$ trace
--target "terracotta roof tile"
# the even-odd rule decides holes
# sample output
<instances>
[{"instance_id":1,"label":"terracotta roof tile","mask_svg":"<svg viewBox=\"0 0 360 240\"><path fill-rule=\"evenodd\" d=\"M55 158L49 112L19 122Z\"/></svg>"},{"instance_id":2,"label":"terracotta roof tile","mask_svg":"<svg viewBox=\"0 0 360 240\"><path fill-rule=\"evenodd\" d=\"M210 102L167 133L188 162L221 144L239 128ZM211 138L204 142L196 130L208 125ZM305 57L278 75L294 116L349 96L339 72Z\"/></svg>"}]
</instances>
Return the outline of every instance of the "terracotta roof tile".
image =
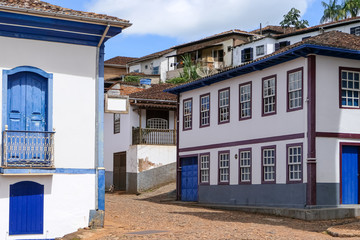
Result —
<instances>
[{"instance_id":1,"label":"terracotta roof tile","mask_svg":"<svg viewBox=\"0 0 360 240\"><path fill-rule=\"evenodd\" d=\"M266 31L274 32L278 34L283 34L292 32L296 31L296 28L292 27L288 27L284 28L281 26L269 25L261 29L262 32L268 32ZM252 31L249 33L260 34L260 29L257 29Z\"/></svg>"},{"instance_id":2,"label":"terracotta roof tile","mask_svg":"<svg viewBox=\"0 0 360 240\"><path fill-rule=\"evenodd\" d=\"M129 62L137 59L139 58L129 57L118 56L116 57L115 57L105 61L104 63L107 64L121 65L125 65Z\"/></svg>"},{"instance_id":3,"label":"terracotta roof tile","mask_svg":"<svg viewBox=\"0 0 360 240\"><path fill-rule=\"evenodd\" d=\"M129 63L133 63L140 62L146 60L160 57L164 55L173 51L175 50L171 48L169 49L168 49L154 53L138 58L132 61L129 61Z\"/></svg>"},{"instance_id":4,"label":"terracotta roof tile","mask_svg":"<svg viewBox=\"0 0 360 240\"><path fill-rule=\"evenodd\" d=\"M66 16L71 16L82 17L92 19L111 21L129 24L129 21L115 17L110 16L103 14L98 14L91 12L87 12L74 10L47 3L42 1L36 0L0 0L0 7L7 7L15 9L31 10L36 11L40 13L51 13L58 14Z\"/></svg>"},{"instance_id":5,"label":"terracotta roof tile","mask_svg":"<svg viewBox=\"0 0 360 240\"><path fill-rule=\"evenodd\" d=\"M176 85L164 83L162 84L156 84L152 85L152 87L140 92L134 93L129 95L130 98L146 99L157 100L168 100L175 101L177 100L177 96L174 94L164 92L162 91L168 88L174 87Z\"/></svg>"}]
</instances>

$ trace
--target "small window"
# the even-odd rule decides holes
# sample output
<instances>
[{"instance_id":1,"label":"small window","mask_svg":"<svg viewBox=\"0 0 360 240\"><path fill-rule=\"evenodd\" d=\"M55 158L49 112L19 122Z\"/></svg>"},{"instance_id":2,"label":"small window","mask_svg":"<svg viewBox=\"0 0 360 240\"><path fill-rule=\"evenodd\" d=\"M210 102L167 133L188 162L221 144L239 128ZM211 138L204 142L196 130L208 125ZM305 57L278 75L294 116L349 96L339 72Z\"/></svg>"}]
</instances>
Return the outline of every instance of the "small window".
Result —
<instances>
[{"instance_id":1,"label":"small window","mask_svg":"<svg viewBox=\"0 0 360 240\"><path fill-rule=\"evenodd\" d=\"M360 36L360 26L356 27L350 28L350 34L353 34L357 36Z\"/></svg>"},{"instance_id":2,"label":"small window","mask_svg":"<svg viewBox=\"0 0 360 240\"><path fill-rule=\"evenodd\" d=\"M288 79L287 87L288 85L288 111L294 111L292 110L302 109L303 103L303 71L301 67L300 69L296 69L288 72L287 81Z\"/></svg>"},{"instance_id":3,"label":"small window","mask_svg":"<svg viewBox=\"0 0 360 240\"><path fill-rule=\"evenodd\" d=\"M153 67L152 75L153 74L154 75L158 75L159 73L159 66L155 67Z\"/></svg>"},{"instance_id":4,"label":"small window","mask_svg":"<svg viewBox=\"0 0 360 240\"><path fill-rule=\"evenodd\" d=\"M114 116L114 134L116 134L120 133L120 115L119 113L115 113Z\"/></svg>"},{"instance_id":5,"label":"small window","mask_svg":"<svg viewBox=\"0 0 360 240\"><path fill-rule=\"evenodd\" d=\"M239 180L240 178L240 183L251 183L251 150L249 149L244 149L239 151L239 170L240 175Z\"/></svg>"},{"instance_id":6,"label":"small window","mask_svg":"<svg viewBox=\"0 0 360 240\"><path fill-rule=\"evenodd\" d=\"M186 99L188 100L184 100L183 105L183 128L184 130L188 130L192 129L192 99Z\"/></svg>"},{"instance_id":7,"label":"small window","mask_svg":"<svg viewBox=\"0 0 360 240\"><path fill-rule=\"evenodd\" d=\"M210 126L210 94L207 94L205 95L200 96L200 127Z\"/></svg>"},{"instance_id":8,"label":"small window","mask_svg":"<svg viewBox=\"0 0 360 240\"><path fill-rule=\"evenodd\" d=\"M345 68L340 68L341 72L341 105L342 107L353 108L359 108L359 98L360 86L359 82L360 74L360 68L359 71L352 70L348 70Z\"/></svg>"},{"instance_id":9,"label":"small window","mask_svg":"<svg viewBox=\"0 0 360 240\"><path fill-rule=\"evenodd\" d=\"M148 69L148 65L145 65L145 69L147 70Z\"/></svg>"},{"instance_id":10,"label":"small window","mask_svg":"<svg viewBox=\"0 0 360 240\"><path fill-rule=\"evenodd\" d=\"M263 148L262 149L262 182L265 183L274 183L275 181L276 172L275 163L276 158L275 153L275 147L265 147Z\"/></svg>"},{"instance_id":11,"label":"small window","mask_svg":"<svg viewBox=\"0 0 360 240\"><path fill-rule=\"evenodd\" d=\"M160 118L152 118L147 120L147 128L156 129L168 129L168 121L164 119Z\"/></svg>"},{"instance_id":12,"label":"small window","mask_svg":"<svg viewBox=\"0 0 360 240\"><path fill-rule=\"evenodd\" d=\"M287 177L288 183L297 182L301 182L302 180L302 145L287 145L287 155L288 175Z\"/></svg>"},{"instance_id":13,"label":"small window","mask_svg":"<svg viewBox=\"0 0 360 240\"><path fill-rule=\"evenodd\" d=\"M272 76L263 79L263 116L265 115L269 115L277 113L276 112L276 76Z\"/></svg>"},{"instance_id":14,"label":"small window","mask_svg":"<svg viewBox=\"0 0 360 240\"><path fill-rule=\"evenodd\" d=\"M251 118L251 108L252 104L251 101L252 97L251 95L252 87L251 83L244 83L239 86L239 96L240 116L240 120L245 119Z\"/></svg>"},{"instance_id":15,"label":"small window","mask_svg":"<svg viewBox=\"0 0 360 240\"><path fill-rule=\"evenodd\" d=\"M281 41L283 42L275 43L275 51L280 50L280 49L285 47L289 45L290 45L290 41Z\"/></svg>"},{"instance_id":16,"label":"small window","mask_svg":"<svg viewBox=\"0 0 360 240\"><path fill-rule=\"evenodd\" d=\"M200 157L200 183L204 184L208 184L209 183L210 169L210 154L206 153L208 154L201 154Z\"/></svg>"},{"instance_id":17,"label":"small window","mask_svg":"<svg viewBox=\"0 0 360 240\"><path fill-rule=\"evenodd\" d=\"M230 121L230 89L229 88L220 90L219 91L218 97L219 96L218 102L219 100L218 105L219 123L226 123Z\"/></svg>"},{"instance_id":18,"label":"small window","mask_svg":"<svg viewBox=\"0 0 360 240\"><path fill-rule=\"evenodd\" d=\"M253 60L253 48L245 48L247 49L243 49L241 52L241 56L242 60L243 63L248 62Z\"/></svg>"},{"instance_id":19,"label":"small window","mask_svg":"<svg viewBox=\"0 0 360 240\"><path fill-rule=\"evenodd\" d=\"M219 152L219 184L227 184L229 183L230 169L230 152L228 151L224 152Z\"/></svg>"},{"instance_id":20,"label":"small window","mask_svg":"<svg viewBox=\"0 0 360 240\"><path fill-rule=\"evenodd\" d=\"M259 45L261 46L256 46L256 54L257 56L264 55L265 52L264 45Z\"/></svg>"}]
</instances>

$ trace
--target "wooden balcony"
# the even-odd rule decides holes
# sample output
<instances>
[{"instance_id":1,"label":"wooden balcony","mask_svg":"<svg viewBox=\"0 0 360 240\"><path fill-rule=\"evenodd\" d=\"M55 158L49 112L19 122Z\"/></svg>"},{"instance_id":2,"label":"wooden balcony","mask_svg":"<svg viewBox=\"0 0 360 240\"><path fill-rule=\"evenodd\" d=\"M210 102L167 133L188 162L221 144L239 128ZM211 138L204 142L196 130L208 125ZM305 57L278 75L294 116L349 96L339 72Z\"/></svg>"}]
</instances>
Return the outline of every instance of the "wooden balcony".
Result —
<instances>
[{"instance_id":1,"label":"wooden balcony","mask_svg":"<svg viewBox=\"0 0 360 240\"><path fill-rule=\"evenodd\" d=\"M132 144L135 145L143 144L148 145L176 145L176 130L172 129L163 129L143 128L133 128L132 133Z\"/></svg>"},{"instance_id":2,"label":"wooden balcony","mask_svg":"<svg viewBox=\"0 0 360 240\"><path fill-rule=\"evenodd\" d=\"M19 131L5 130L3 133L3 152L2 167L31 168L49 168L54 167L54 132L25 131Z\"/></svg>"}]
</instances>

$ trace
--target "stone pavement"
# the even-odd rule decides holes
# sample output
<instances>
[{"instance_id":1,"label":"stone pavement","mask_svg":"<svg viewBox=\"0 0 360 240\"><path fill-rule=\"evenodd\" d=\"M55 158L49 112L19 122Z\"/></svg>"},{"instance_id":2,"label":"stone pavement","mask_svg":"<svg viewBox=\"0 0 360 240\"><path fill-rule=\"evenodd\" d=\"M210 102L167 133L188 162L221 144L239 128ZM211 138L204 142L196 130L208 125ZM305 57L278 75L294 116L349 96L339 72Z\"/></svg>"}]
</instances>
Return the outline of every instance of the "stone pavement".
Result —
<instances>
[{"instance_id":1,"label":"stone pavement","mask_svg":"<svg viewBox=\"0 0 360 240\"><path fill-rule=\"evenodd\" d=\"M276 216L215 209L196 207L189 204L172 204L173 196L173 191L176 184L170 184L154 191L144 193L140 195L132 195L115 193L106 195L105 229L88 230L82 229L75 233L64 237L65 240L81 239L94 240L141 239L154 239L159 240L166 239L179 239L183 240L190 239L267 239L333 239L333 236L340 236L353 239L360 239L360 219L350 219L323 221L306 221Z\"/></svg>"}]
</instances>

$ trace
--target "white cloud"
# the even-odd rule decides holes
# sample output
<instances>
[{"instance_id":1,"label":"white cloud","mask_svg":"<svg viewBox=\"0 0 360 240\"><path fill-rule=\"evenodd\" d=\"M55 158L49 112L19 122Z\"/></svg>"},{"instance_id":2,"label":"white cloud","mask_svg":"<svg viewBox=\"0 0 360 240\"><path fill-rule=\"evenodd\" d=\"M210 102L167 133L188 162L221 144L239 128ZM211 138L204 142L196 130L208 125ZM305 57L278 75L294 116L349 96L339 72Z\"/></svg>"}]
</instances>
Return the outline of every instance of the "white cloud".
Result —
<instances>
[{"instance_id":1,"label":"white cloud","mask_svg":"<svg viewBox=\"0 0 360 240\"><path fill-rule=\"evenodd\" d=\"M196 39L232 29L251 30L259 27L261 22L263 26L270 25L278 25L288 11L293 7L297 8L304 14L311 0L93 0L88 7L89 11L106 14L129 20L134 25L124 31L125 34L153 34L163 36L173 37L187 41Z\"/></svg>"}]
</instances>

